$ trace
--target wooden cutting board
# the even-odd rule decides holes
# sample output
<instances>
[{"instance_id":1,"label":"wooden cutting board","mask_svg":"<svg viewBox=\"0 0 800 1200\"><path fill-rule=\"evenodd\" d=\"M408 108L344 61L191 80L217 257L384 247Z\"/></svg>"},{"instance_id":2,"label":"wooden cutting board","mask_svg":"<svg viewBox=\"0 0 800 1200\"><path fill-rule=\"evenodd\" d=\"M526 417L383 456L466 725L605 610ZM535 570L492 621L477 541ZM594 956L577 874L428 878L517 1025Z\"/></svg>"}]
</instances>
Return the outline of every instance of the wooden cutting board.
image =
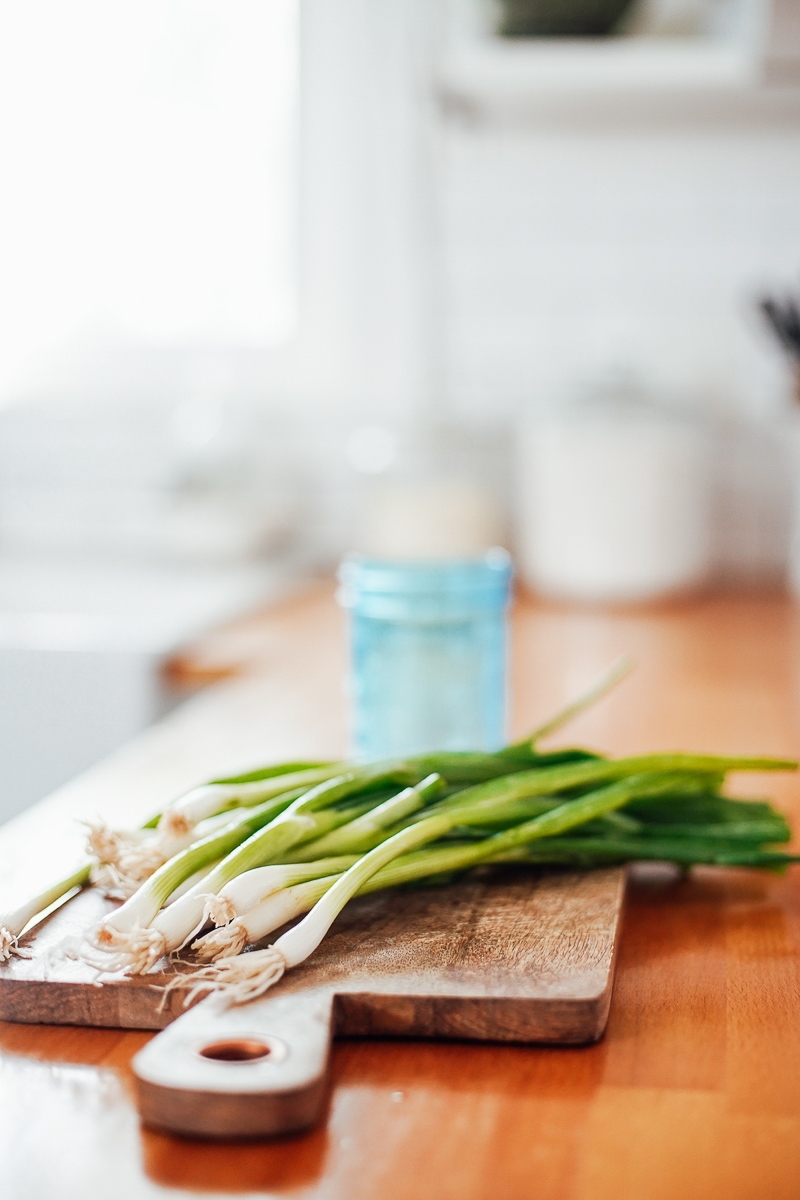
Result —
<instances>
[{"instance_id":1,"label":"wooden cutting board","mask_svg":"<svg viewBox=\"0 0 800 1200\"><path fill-rule=\"evenodd\" d=\"M583 873L506 871L444 887L380 893L350 902L310 961L292 971L262 1000L226 1010L214 996L185 1011L182 992L172 991L164 1005L161 988L175 969L97 985L93 970L57 953L112 906L92 890L78 894L24 940L33 958L17 958L0 968L0 1020L163 1030L134 1060L141 1114L146 1124L180 1133L222 1137L274 1134L306 1127L318 1119L325 1097L329 1047L332 1034L578 1044L598 1040L607 1023L625 878L622 868L606 868Z\"/></svg>"}]
</instances>

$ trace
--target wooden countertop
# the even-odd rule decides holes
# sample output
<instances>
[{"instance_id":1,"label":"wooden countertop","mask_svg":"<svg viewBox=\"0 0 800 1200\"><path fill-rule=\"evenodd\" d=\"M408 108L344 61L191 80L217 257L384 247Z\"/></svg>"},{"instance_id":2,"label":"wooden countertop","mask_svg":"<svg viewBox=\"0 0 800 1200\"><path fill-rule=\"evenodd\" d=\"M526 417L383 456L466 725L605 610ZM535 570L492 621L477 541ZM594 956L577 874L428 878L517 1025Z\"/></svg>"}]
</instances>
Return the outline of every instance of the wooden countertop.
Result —
<instances>
[{"instance_id":1,"label":"wooden countertop","mask_svg":"<svg viewBox=\"0 0 800 1200\"><path fill-rule=\"evenodd\" d=\"M149 1035L132 1032L0 1025L0 1191L7 1200L133 1200L194 1192L217 1196L239 1192L320 1200L552 1200L794 1200L800 1189L800 878L800 867L783 877L701 869L685 880L658 869L632 882L608 1034L596 1047L560 1050L490 1045L341 1041L334 1048L334 1087L325 1123L313 1133L276 1142L213 1144L178 1139L140 1130L132 1098L129 1060ZM514 732L522 733L590 680L620 651L633 651L640 665L632 680L573 726L568 739L617 753L672 749L797 755L800 690L800 609L781 598L707 598L644 611L594 612L518 603L513 634ZM342 628L329 588L319 588L200 648L197 671L224 676L226 658L245 670L195 697L159 726L0 832L3 896L11 892L35 841L43 847L37 870L44 880L80 843L75 817L149 813L171 794L205 776L277 757L340 754L345 743ZM800 779L747 777L742 792L772 795L797 823L800 816Z\"/></svg>"}]
</instances>

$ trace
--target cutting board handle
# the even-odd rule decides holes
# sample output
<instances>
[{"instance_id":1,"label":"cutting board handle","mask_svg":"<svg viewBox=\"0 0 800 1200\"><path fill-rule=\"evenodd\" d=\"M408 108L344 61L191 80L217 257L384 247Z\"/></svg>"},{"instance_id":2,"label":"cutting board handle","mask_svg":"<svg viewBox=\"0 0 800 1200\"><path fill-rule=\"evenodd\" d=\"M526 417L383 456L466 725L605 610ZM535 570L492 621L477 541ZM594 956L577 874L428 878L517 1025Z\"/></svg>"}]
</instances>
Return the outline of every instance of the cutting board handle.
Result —
<instances>
[{"instance_id":1,"label":"cutting board handle","mask_svg":"<svg viewBox=\"0 0 800 1200\"><path fill-rule=\"evenodd\" d=\"M209 1137L250 1137L285 1133L307 1128L318 1120L325 1097L333 1015L333 994L327 989L301 993L278 994L238 1007L224 1007L219 997L211 996L182 1015L144 1047L133 1060L140 1113L144 1124L176 1133Z\"/></svg>"}]
</instances>

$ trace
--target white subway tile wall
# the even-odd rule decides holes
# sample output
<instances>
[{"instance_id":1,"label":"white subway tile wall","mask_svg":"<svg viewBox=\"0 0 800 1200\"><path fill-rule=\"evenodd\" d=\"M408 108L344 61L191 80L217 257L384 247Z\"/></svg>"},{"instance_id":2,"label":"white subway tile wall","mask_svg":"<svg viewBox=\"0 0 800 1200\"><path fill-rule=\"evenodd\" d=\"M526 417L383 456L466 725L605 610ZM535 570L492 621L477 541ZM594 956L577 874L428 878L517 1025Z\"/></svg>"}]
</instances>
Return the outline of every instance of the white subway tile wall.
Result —
<instances>
[{"instance_id":1,"label":"white subway tile wall","mask_svg":"<svg viewBox=\"0 0 800 1200\"><path fill-rule=\"evenodd\" d=\"M551 402L576 383L591 381L611 368L631 370L656 389L718 409L761 417L779 410L789 388L789 376L756 313L754 303L764 289L800 283L800 128L694 128L514 130L495 125L473 127L454 119L447 127L444 196L448 314L448 369L452 401L460 414L472 417L501 412L512 418L529 406Z\"/></svg>"},{"instance_id":2,"label":"white subway tile wall","mask_svg":"<svg viewBox=\"0 0 800 1200\"><path fill-rule=\"evenodd\" d=\"M784 428L793 384L788 364L762 324L755 304L762 293L800 286L800 127L660 126L636 129L634 116L620 127L565 122L560 128L517 127L500 122L472 123L456 115L446 125L443 200L447 310L446 332L449 397L454 413L466 420L504 419L513 425L532 412L561 404L617 371L627 372L655 396L697 408L711 419L715 451L715 577L731 583L774 584L785 572L792 500Z\"/></svg>"}]
</instances>

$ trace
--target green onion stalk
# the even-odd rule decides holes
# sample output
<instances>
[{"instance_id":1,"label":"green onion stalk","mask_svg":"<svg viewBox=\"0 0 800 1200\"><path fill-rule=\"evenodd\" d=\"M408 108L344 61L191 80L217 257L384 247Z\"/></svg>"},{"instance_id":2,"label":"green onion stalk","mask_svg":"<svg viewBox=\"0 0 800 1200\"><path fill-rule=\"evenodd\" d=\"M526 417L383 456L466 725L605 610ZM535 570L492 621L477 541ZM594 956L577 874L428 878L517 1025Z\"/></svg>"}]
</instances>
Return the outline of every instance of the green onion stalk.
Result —
<instances>
[{"instance_id":1,"label":"green onion stalk","mask_svg":"<svg viewBox=\"0 0 800 1200\"><path fill-rule=\"evenodd\" d=\"M650 860L683 866L718 865L780 870L800 860L798 856L716 840L699 841L611 837L547 837L534 847L524 846L509 849L496 841L496 835L485 840L436 845L399 856L395 861L379 870L359 890L358 895L462 873L482 864L518 864L586 868ZM277 929L310 910L342 875L309 880L266 895L251 907L240 903L238 915L229 923L200 937L192 946L199 961L210 962L240 954L245 947L260 942ZM257 872L248 872L237 881L242 888L235 899L250 899L259 891L246 879Z\"/></svg>"},{"instance_id":2,"label":"green onion stalk","mask_svg":"<svg viewBox=\"0 0 800 1200\"><path fill-rule=\"evenodd\" d=\"M272 796L239 819L228 813L214 821L220 807L214 804L214 813L201 814L180 833L180 823L176 823L177 832L153 834L160 822L159 815L148 820L138 831L115 832L101 822L85 822L88 829L87 853L91 861L63 877L41 892L28 898L16 910L0 916L0 963L17 951L19 937L26 927L59 899L91 882L96 882L111 894L127 899L140 888L142 882L198 843L202 848L176 886L218 859L309 789L309 771L317 778L323 769L326 778L330 770L321 763L284 763L241 777L215 781L221 787L248 786L263 779L270 779L267 790ZM285 791L287 774L294 778L303 773L304 785ZM229 791L225 800L219 795L221 804L232 804ZM251 805L256 803L251 791L246 795ZM171 807L180 810L180 801Z\"/></svg>"},{"instance_id":3,"label":"green onion stalk","mask_svg":"<svg viewBox=\"0 0 800 1200\"><path fill-rule=\"evenodd\" d=\"M154 897L163 896L162 905L185 879L226 854L299 797L310 794L315 785L342 779L341 764L294 762L260 769L243 775L216 780L174 802L165 813L181 814L183 819L150 818L138 831L117 832L100 823L89 823L88 853L93 862L80 868L80 881L73 871L40 894L27 900L17 913L27 912L26 925L65 893L93 881L117 898L133 900L147 880L162 871L151 887L117 918L123 925L134 914L131 927L149 922L145 914ZM399 762L347 767L347 780L368 789L377 775L398 780L419 779L435 766L444 767L455 783L493 779L523 764L527 765L590 760L596 757L582 750L567 750L541 756L529 746L495 754L460 752L427 755ZM17 914L10 914L0 928L0 962L13 952L22 929ZM91 933L88 941L99 949L112 949L115 923ZM316 832L321 835L336 823L320 822ZM247 811L232 811L234 806Z\"/></svg>"},{"instance_id":4,"label":"green onion stalk","mask_svg":"<svg viewBox=\"0 0 800 1200\"><path fill-rule=\"evenodd\" d=\"M92 952L85 957L101 970L139 973L149 970L163 955L183 947L221 907L207 900L240 874L262 864L285 860L292 846L307 847L303 859L356 853L385 838L383 830L429 803L445 787L445 780L435 772L374 809L367 799L368 816L363 809L334 812L319 810L359 790L415 777L426 766L450 756L438 755L409 760L386 771L381 764L369 770L353 770L317 786L290 805L281 815L242 842L198 885L167 911L159 911L170 889L192 869L197 869L201 854L211 855L201 842L176 857L155 875L91 937L90 946L106 955L104 966ZM440 820L443 830L457 827L465 810L471 823L501 819L511 823L531 815L529 799L555 786L574 787L576 773L568 766L540 769L508 777L519 781L516 787L502 786L507 780L497 779L464 791L442 803ZM333 838L328 831L341 827L341 837ZM222 838L212 840L215 853ZM463 797L460 807L453 802Z\"/></svg>"},{"instance_id":5,"label":"green onion stalk","mask_svg":"<svg viewBox=\"0 0 800 1200\"><path fill-rule=\"evenodd\" d=\"M265 950L227 956L195 974L188 1000L206 990L222 990L233 1004L253 999L278 982L288 968L296 966L314 952L344 905L379 871L394 860L444 836L457 826L479 822L499 802L492 796L475 796L484 789L477 787L445 802L368 852L330 885L305 918ZM636 774L557 806L472 847L473 865L497 853L509 852L538 839L551 837L615 810L635 799L669 792L684 782L685 774Z\"/></svg>"},{"instance_id":6,"label":"green onion stalk","mask_svg":"<svg viewBox=\"0 0 800 1200\"><path fill-rule=\"evenodd\" d=\"M584 788L594 784L644 773L679 773L684 781L691 775L713 782L730 771L763 771L796 770L796 761L761 757L726 757L678 753L658 753L618 759L595 759L519 772L478 785L441 802L442 809L459 805L467 794L472 799L487 797L498 799L514 796L533 796Z\"/></svg>"},{"instance_id":7,"label":"green onion stalk","mask_svg":"<svg viewBox=\"0 0 800 1200\"><path fill-rule=\"evenodd\" d=\"M596 757L583 750L570 750L541 754L533 747L532 736L495 753L461 751L432 753L359 765L343 761L318 764L294 763L264 768L239 776L215 780L192 789L172 802L159 817L157 828L162 837L181 839L188 837L201 821L236 808L259 805L294 788L308 789L347 773L367 777L376 772L388 773L394 770L416 770L417 779L431 772L441 773L450 781L468 783L492 779L522 765L534 766Z\"/></svg>"},{"instance_id":8,"label":"green onion stalk","mask_svg":"<svg viewBox=\"0 0 800 1200\"><path fill-rule=\"evenodd\" d=\"M340 802L369 788L373 792L386 784L408 782L416 770L408 768L390 770L352 771L312 788L286 806L279 797L238 817L227 829L188 848L159 870L124 904L86 938L90 948L83 957L102 972L146 972L165 954L181 948L205 923L208 898L242 872L280 859L289 848L356 819L376 803L369 795L344 808ZM171 906L163 907L169 895L189 876L213 858L220 858L227 848L228 853L208 875ZM424 800L441 791L445 782L438 775L417 783ZM283 805L281 811L269 813L269 806Z\"/></svg>"},{"instance_id":9,"label":"green onion stalk","mask_svg":"<svg viewBox=\"0 0 800 1200\"><path fill-rule=\"evenodd\" d=\"M286 770L282 768L274 772L269 768L227 781L214 781L195 788L173 801L161 815L158 826L159 832L180 836L191 832L201 820L235 808L256 806L296 788L307 790L316 785L341 774L348 767L347 763L333 763L317 766Z\"/></svg>"},{"instance_id":10,"label":"green onion stalk","mask_svg":"<svg viewBox=\"0 0 800 1200\"><path fill-rule=\"evenodd\" d=\"M738 866L776 870L800 861L800 856L759 846L748 845L720 839L687 839L626 838L622 837L584 838L550 838L542 845L503 860L546 865L573 866L581 868L641 861L663 862L685 867L701 865Z\"/></svg>"},{"instance_id":11,"label":"green onion stalk","mask_svg":"<svg viewBox=\"0 0 800 1200\"><path fill-rule=\"evenodd\" d=\"M35 917L70 893L83 887L89 880L90 864L86 864L47 889L30 898L13 911L0 915L0 962L6 961L12 953L18 952L18 940L24 929Z\"/></svg>"},{"instance_id":12,"label":"green onion stalk","mask_svg":"<svg viewBox=\"0 0 800 1200\"><path fill-rule=\"evenodd\" d=\"M332 857L319 860L312 857L316 847L326 839L319 839L302 845L291 862L247 870L221 889L217 895L208 899L205 915L217 926L224 926L226 931L218 945L226 946L225 937L234 940L234 923L274 896L278 911L283 911L284 900L278 893L291 891L302 883L300 879L288 881L286 888L273 886L283 870L307 870L306 880L328 875L324 870L310 871L315 862L332 863ZM490 828L500 819L505 826L515 825L558 807L563 802L556 799L534 798L505 800L497 802L480 801L470 806L466 816L473 831ZM363 817L341 828L343 835L354 829L354 836L343 839L343 848L350 843L350 849L360 851L350 855L347 866L353 865L362 857L361 850L370 849L405 829L411 821L383 829L382 835L370 835L368 845L364 848ZM387 814L393 802L380 806ZM278 922L270 925L263 935L277 927ZM309 861L303 861L301 856L305 850ZM402 793L398 801L406 799L408 793ZM463 814L459 813L452 819L460 819Z\"/></svg>"},{"instance_id":13,"label":"green onion stalk","mask_svg":"<svg viewBox=\"0 0 800 1200\"><path fill-rule=\"evenodd\" d=\"M225 812L202 821L195 827L182 834L155 834L144 828L129 834L112 831L100 823L85 823L89 829L86 851L94 861L91 870L91 882L111 898L125 900L132 896L145 881L174 856L193 844L221 830L231 822L231 813Z\"/></svg>"},{"instance_id":14,"label":"green onion stalk","mask_svg":"<svg viewBox=\"0 0 800 1200\"><path fill-rule=\"evenodd\" d=\"M114 830L101 821L85 822L88 830L87 853L101 866L110 866L120 869L120 860L126 858L128 867L120 873L133 877L138 873L142 879L146 878L149 864L152 871L198 838L196 826L207 819L247 803L255 805L304 783L306 788L341 771L341 765L330 763L293 761L273 765L242 775L212 780L181 795L137 830Z\"/></svg>"},{"instance_id":15,"label":"green onion stalk","mask_svg":"<svg viewBox=\"0 0 800 1200\"><path fill-rule=\"evenodd\" d=\"M183 946L203 927L205 907L203 894L214 893L242 871L282 859L291 847L321 836L346 820L322 820L320 813L345 797L394 782L416 785L422 770L453 756L429 755L394 764L352 769L309 790L268 823L259 810L259 829L245 839L240 830L247 824L247 814L237 819L233 828L188 848L164 865L123 906L87 938L92 949L106 954L106 971L125 970L134 973L149 970L162 955ZM648 772L657 772L662 782L673 771L673 785L694 777L717 777L728 769L776 768L779 760L674 754L661 754L614 760L591 759L524 771L486 781L439 802L428 818L440 817L441 832L427 837L428 842L459 826L464 809L479 804L484 815L497 816L502 803L565 791ZM234 848L205 880L162 915L158 915L169 894L192 872L223 851L219 849L226 837L234 837ZM423 786L426 799L445 784L437 775ZM420 835L415 821L412 832L403 831L410 840ZM327 846L324 857L347 848ZM91 953L86 957L98 967L97 959Z\"/></svg>"},{"instance_id":16,"label":"green onion stalk","mask_svg":"<svg viewBox=\"0 0 800 1200\"><path fill-rule=\"evenodd\" d=\"M523 739L506 747L506 753L529 745L536 748L541 740L556 732L600 700L628 676L635 666L635 660L628 655L622 655L613 663L583 695L572 701Z\"/></svg>"},{"instance_id":17,"label":"green onion stalk","mask_svg":"<svg viewBox=\"0 0 800 1200\"><path fill-rule=\"evenodd\" d=\"M681 799L709 796L728 770L776 770L797 768L793 761L764 758L739 758L671 753L640 756L613 760L588 757L506 774L461 791L438 804L434 810L449 811L467 802L480 800L499 801L548 796L587 788L602 782L646 772L680 772ZM289 852L287 862L310 857L369 850L383 840L383 823L373 820L375 813L364 816L356 826L346 826ZM423 760L429 767L435 758L445 774L444 756L431 756ZM672 799L666 792L664 799Z\"/></svg>"},{"instance_id":18,"label":"green onion stalk","mask_svg":"<svg viewBox=\"0 0 800 1200\"><path fill-rule=\"evenodd\" d=\"M762 847L761 842L788 840L786 821L767 805L718 797L703 802L728 816L727 822L698 828L699 836L692 841L686 836L669 839L656 828L643 837L621 836L609 820L601 837L575 836L574 829L603 828L601 820L624 815L614 811L621 802L627 805L640 782L628 780L585 798L585 804L541 800L542 818L478 842L444 844L399 854L391 863L379 868L357 888L359 894L467 870L482 863L516 863L587 867L641 860L669 861L685 867L703 863L780 870L799 858ZM314 907L345 876L335 875L306 881L259 897L256 878L249 882L246 874L238 882L239 913L230 923L201 938L192 946L201 962L223 961L192 976L194 985L186 1003L207 989L228 992L237 1003L259 994L275 982L281 971L281 960L270 950L241 957L241 951ZM652 797L673 800L676 794L675 780L656 779L636 796L641 811ZM737 810L758 811L763 820L747 825L736 821ZM333 918L342 906L334 899L328 901L327 917ZM308 932L295 935L300 945L313 940ZM283 954L293 946L281 938L276 946ZM694 797L678 792L678 803L693 803ZM318 910L317 934L326 909ZM170 986L185 987L185 977ZM367 864L359 865L359 873L367 874ZM634 829L644 823L626 820Z\"/></svg>"},{"instance_id":19,"label":"green onion stalk","mask_svg":"<svg viewBox=\"0 0 800 1200\"><path fill-rule=\"evenodd\" d=\"M237 808L259 806L292 790L297 796L317 785L348 774L368 779L376 772L406 771L418 779L431 772L440 772L454 783L472 783L495 778L514 770L596 757L582 750L559 751L548 755L539 754L526 742L495 754L456 752L421 755L414 758L359 765L342 762L323 764L288 763L225 779L215 780L195 788L171 803L155 821L149 821L141 830L115 831L102 822L87 822L87 853L97 865L92 879L114 896L127 897L162 865L206 835L214 818L223 825L225 815Z\"/></svg>"},{"instance_id":20,"label":"green onion stalk","mask_svg":"<svg viewBox=\"0 0 800 1200\"><path fill-rule=\"evenodd\" d=\"M230 857L224 868L205 881L206 901L204 916L218 926L228 923L238 915L275 892L311 879L325 876L338 869L345 870L357 862L363 851L371 847L376 839L385 840L389 831L394 832L398 823L425 806L442 791L445 785L443 778L433 773L415 786L407 788L321 837L302 842L300 848L282 856L281 864L252 867L248 865L264 853L263 839L251 839L251 844ZM215 895L211 890L225 875L230 879ZM334 863L344 864L339 868Z\"/></svg>"},{"instance_id":21,"label":"green onion stalk","mask_svg":"<svg viewBox=\"0 0 800 1200\"><path fill-rule=\"evenodd\" d=\"M294 791L233 815L224 828L192 844L164 864L125 902L88 935L86 940L98 950L113 950L124 934L150 923L172 894L190 877L207 865L226 856L255 832L272 821L299 798Z\"/></svg>"}]
</instances>

